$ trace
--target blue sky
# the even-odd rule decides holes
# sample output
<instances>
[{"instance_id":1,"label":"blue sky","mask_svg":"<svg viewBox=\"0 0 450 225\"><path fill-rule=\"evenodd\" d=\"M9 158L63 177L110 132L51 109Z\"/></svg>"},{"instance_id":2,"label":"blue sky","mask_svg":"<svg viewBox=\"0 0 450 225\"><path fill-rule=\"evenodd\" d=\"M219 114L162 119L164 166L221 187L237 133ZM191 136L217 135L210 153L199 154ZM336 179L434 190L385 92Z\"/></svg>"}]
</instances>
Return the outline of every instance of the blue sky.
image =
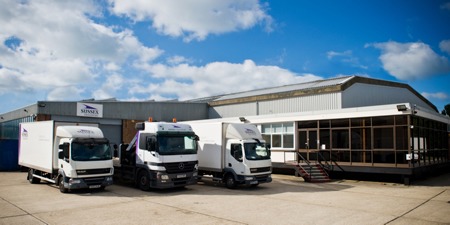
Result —
<instances>
[{"instance_id":1,"label":"blue sky","mask_svg":"<svg viewBox=\"0 0 450 225\"><path fill-rule=\"evenodd\" d=\"M114 0L98 1L0 0L0 99L1 105L0 114L44 100L76 101L89 98L101 99L114 98L124 101L165 100L183 100L329 78L346 75L355 75L406 83L430 100L441 111L450 101L450 1L426 0L400 0L320 1L292 0L277 1L235 0L177 0L154 1L149 0L123 1Z\"/></svg>"}]
</instances>

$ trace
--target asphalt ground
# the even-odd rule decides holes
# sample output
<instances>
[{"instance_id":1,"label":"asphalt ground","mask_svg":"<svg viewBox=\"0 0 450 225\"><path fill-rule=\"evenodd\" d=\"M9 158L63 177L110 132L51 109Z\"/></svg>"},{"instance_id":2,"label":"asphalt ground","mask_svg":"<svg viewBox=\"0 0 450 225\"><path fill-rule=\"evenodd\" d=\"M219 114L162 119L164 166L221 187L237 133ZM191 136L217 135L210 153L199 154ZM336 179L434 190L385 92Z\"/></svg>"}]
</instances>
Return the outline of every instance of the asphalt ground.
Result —
<instances>
[{"instance_id":1,"label":"asphalt ground","mask_svg":"<svg viewBox=\"0 0 450 225\"><path fill-rule=\"evenodd\" d=\"M306 183L302 179L289 175L273 174L273 182L253 188L241 187L234 190L227 189L222 185L206 181L180 189L142 191L127 184L115 184L102 191L93 191L85 190L62 194L56 186L42 182L38 184L31 184L27 181L25 172L0 172L0 224L12 225L17 224L84 224L239 224L399 224L450 224L450 173L417 182L409 186L392 183L349 180L336 180L326 183Z\"/></svg>"}]
</instances>

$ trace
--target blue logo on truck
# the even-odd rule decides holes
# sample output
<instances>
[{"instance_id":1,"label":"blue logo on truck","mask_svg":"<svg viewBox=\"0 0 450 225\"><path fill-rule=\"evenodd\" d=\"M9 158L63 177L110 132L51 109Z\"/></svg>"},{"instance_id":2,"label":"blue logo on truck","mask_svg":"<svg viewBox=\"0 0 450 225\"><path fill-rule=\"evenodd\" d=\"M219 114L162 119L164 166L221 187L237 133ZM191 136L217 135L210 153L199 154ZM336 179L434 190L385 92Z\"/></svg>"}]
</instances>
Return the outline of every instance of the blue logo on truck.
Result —
<instances>
[{"instance_id":1,"label":"blue logo on truck","mask_svg":"<svg viewBox=\"0 0 450 225\"><path fill-rule=\"evenodd\" d=\"M28 131L24 128L22 128L22 132L21 136L24 137L28 137Z\"/></svg>"},{"instance_id":2,"label":"blue logo on truck","mask_svg":"<svg viewBox=\"0 0 450 225\"><path fill-rule=\"evenodd\" d=\"M89 130L85 130L81 129L81 130L76 131L81 134L94 134L94 132Z\"/></svg>"},{"instance_id":3,"label":"blue logo on truck","mask_svg":"<svg viewBox=\"0 0 450 225\"><path fill-rule=\"evenodd\" d=\"M245 128L245 133L249 135L256 135L256 132L255 131L251 129Z\"/></svg>"}]
</instances>

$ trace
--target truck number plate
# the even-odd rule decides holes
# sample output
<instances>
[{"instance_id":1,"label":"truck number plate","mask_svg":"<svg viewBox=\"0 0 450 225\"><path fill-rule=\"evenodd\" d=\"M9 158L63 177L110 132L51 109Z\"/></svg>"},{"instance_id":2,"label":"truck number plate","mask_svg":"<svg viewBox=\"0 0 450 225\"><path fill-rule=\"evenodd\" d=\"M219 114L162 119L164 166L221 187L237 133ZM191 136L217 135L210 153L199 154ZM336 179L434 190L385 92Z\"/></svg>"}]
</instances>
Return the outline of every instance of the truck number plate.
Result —
<instances>
[{"instance_id":1,"label":"truck number plate","mask_svg":"<svg viewBox=\"0 0 450 225\"><path fill-rule=\"evenodd\" d=\"M250 184L258 184L258 181L251 181Z\"/></svg>"},{"instance_id":2,"label":"truck number plate","mask_svg":"<svg viewBox=\"0 0 450 225\"><path fill-rule=\"evenodd\" d=\"M185 174L181 174L177 175L177 178L186 178L187 175Z\"/></svg>"},{"instance_id":3,"label":"truck number plate","mask_svg":"<svg viewBox=\"0 0 450 225\"><path fill-rule=\"evenodd\" d=\"M102 186L100 185L90 185L89 188L91 189L95 188L99 188Z\"/></svg>"}]
</instances>

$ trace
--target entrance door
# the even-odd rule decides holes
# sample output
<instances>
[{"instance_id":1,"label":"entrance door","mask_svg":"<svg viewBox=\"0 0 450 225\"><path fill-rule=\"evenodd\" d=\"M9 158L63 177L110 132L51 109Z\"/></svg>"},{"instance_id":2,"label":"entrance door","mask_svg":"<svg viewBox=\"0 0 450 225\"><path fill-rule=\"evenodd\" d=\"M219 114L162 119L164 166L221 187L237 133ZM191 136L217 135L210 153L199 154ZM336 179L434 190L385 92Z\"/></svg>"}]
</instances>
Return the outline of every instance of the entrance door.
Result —
<instances>
[{"instance_id":1,"label":"entrance door","mask_svg":"<svg viewBox=\"0 0 450 225\"><path fill-rule=\"evenodd\" d=\"M318 137L318 133L317 129L307 129L305 130L299 130L299 151L302 156L306 159L310 161L316 161L317 159L317 151L319 150Z\"/></svg>"}]
</instances>

